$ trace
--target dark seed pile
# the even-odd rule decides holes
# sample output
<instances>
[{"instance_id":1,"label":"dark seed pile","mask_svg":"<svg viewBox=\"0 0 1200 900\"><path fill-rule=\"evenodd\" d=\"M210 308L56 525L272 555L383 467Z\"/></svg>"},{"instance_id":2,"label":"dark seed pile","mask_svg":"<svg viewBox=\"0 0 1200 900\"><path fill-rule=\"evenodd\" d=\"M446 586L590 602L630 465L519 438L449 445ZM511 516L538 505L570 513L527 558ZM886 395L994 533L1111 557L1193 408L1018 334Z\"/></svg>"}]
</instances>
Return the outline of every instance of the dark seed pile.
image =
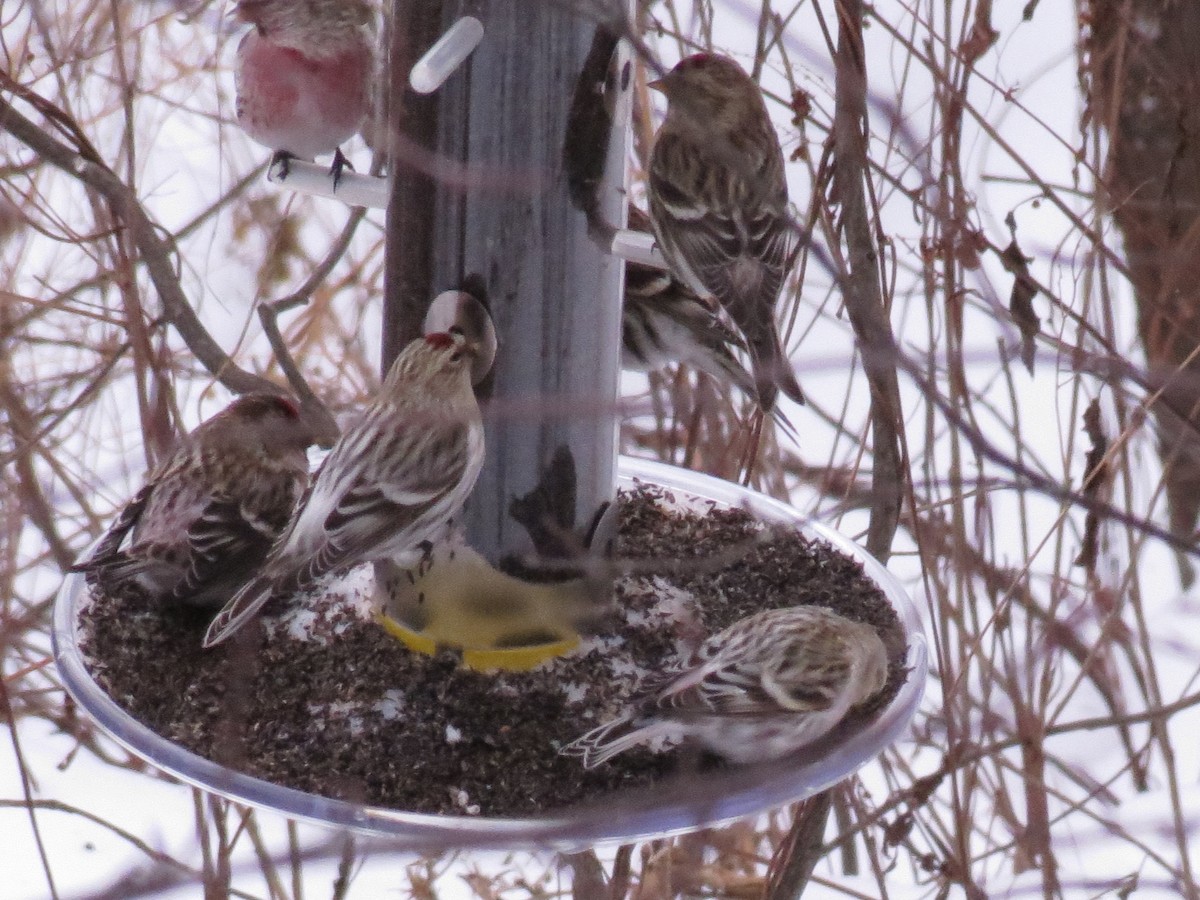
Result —
<instances>
[{"instance_id":1,"label":"dark seed pile","mask_svg":"<svg viewBox=\"0 0 1200 900\"><path fill-rule=\"evenodd\" d=\"M418 812L499 816L529 815L655 782L693 754L634 749L591 771L556 750L614 713L645 674L662 672L706 636L762 609L816 603L878 628L893 659L887 688L858 717L864 721L888 703L903 683L904 634L888 602L852 559L789 531L767 532L738 509L681 514L662 490L643 487L622 496L617 555L636 571L616 584L616 611L571 655L528 673L481 674L462 669L448 651L430 659L410 652L352 609L370 589L370 578L351 579L351 601L322 605L304 640L285 628L248 627L233 640L210 651L199 647L206 619L151 607L138 596L97 597L83 613L84 653L93 677L123 708L160 734L200 755L264 779L316 794Z\"/></svg>"}]
</instances>

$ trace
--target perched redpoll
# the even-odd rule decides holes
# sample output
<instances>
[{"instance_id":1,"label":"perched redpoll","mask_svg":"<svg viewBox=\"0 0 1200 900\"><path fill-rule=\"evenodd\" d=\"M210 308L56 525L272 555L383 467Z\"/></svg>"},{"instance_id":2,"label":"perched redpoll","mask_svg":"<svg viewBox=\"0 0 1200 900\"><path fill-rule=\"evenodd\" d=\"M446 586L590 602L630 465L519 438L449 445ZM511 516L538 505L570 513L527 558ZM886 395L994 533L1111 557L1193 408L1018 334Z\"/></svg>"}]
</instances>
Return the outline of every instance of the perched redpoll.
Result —
<instances>
[{"instance_id":1,"label":"perched redpoll","mask_svg":"<svg viewBox=\"0 0 1200 900\"><path fill-rule=\"evenodd\" d=\"M285 525L309 478L305 448L314 443L314 435L290 400L273 394L247 394L194 430L164 463L149 476L145 485L123 510L89 558L75 567L107 595L134 588L165 604L215 608L224 603L256 571Z\"/></svg>"},{"instance_id":2,"label":"perched redpoll","mask_svg":"<svg viewBox=\"0 0 1200 900\"><path fill-rule=\"evenodd\" d=\"M375 74L375 13L368 0L240 0L234 9L241 20L254 26L238 45L235 75L237 94L236 116L241 126L253 140L276 151L274 161L282 163L285 177L288 158L311 159L329 152L335 154L331 171L336 183L346 162L339 146L359 130L367 113L370 86Z\"/></svg>"},{"instance_id":3,"label":"perched redpoll","mask_svg":"<svg viewBox=\"0 0 1200 900\"><path fill-rule=\"evenodd\" d=\"M413 557L439 540L475 484L484 456L482 418L469 379L476 349L459 334L433 333L409 343L394 361L380 391L359 420L345 431L326 458L258 575L229 602L209 627L204 644L209 647L231 636L267 602L306 588L328 573L344 572L362 562Z\"/></svg>"},{"instance_id":4,"label":"perched redpoll","mask_svg":"<svg viewBox=\"0 0 1200 900\"><path fill-rule=\"evenodd\" d=\"M824 607L802 606L756 613L709 638L699 649L697 664L634 703L625 714L570 743L563 752L581 756L586 767L593 767L636 745L658 737L693 738L717 754L739 764L781 758L821 738L837 725L849 710L879 692L887 682L887 653L877 631L867 624L851 621Z\"/></svg>"},{"instance_id":5,"label":"perched redpoll","mask_svg":"<svg viewBox=\"0 0 1200 900\"><path fill-rule=\"evenodd\" d=\"M668 111L652 150L648 178L650 214L658 245L676 275L702 297L715 297L745 336L762 410L771 411L779 389L798 403L804 399L781 344L773 314L786 269L791 241L783 153L757 84L731 59L707 53L690 56L651 86L667 95Z\"/></svg>"}]
</instances>

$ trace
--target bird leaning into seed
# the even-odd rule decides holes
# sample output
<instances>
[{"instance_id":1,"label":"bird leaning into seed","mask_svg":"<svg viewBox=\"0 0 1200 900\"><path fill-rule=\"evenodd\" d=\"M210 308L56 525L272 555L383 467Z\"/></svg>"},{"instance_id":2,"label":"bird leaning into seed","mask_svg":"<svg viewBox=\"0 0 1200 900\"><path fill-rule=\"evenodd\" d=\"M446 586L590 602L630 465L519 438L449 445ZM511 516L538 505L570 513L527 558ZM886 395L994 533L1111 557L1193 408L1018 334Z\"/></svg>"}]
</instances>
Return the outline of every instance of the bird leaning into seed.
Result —
<instances>
[{"instance_id":1,"label":"bird leaning into seed","mask_svg":"<svg viewBox=\"0 0 1200 900\"><path fill-rule=\"evenodd\" d=\"M258 568L287 522L308 481L306 450L316 439L292 400L274 394L256 393L239 397L230 406L195 429L165 461L151 473L143 487L124 508L88 559L74 567L104 594L112 596L134 589L165 605L215 609L224 603Z\"/></svg>"},{"instance_id":2,"label":"bird leaning into seed","mask_svg":"<svg viewBox=\"0 0 1200 900\"><path fill-rule=\"evenodd\" d=\"M344 572L364 561L417 558L443 536L451 518L457 514L479 475L484 455L482 420L471 382L471 367L477 348L460 334L437 332L409 343L392 364L380 392L361 417L335 444L259 572L220 612L205 635L204 646L219 644L243 626L268 602L307 588L327 574Z\"/></svg>"},{"instance_id":3,"label":"bird leaning into seed","mask_svg":"<svg viewBox=\"0 0 1200 900\"><path fill-rule=\"evenodd\" d=\"M698 652L695 665L633 702L625 713L563 747L564 754L579 756L589 769L634 746L656 738L693 739L711 751L735 763L761 762L787 756L827 734L850 710L880 691L887 681L888 655L876 630L818 605L765 611L743 619L705 641Z\"/></svg>"},{"instance_id":4,"label":"bird leaning into seed","mask_svg":"<svg viewBox=\"0 0 1200 900\"><path fill-rule=\"evenodd\" d=\"M775 324L775 304L781 289L792 243L783 153L758 86L732 59L704 52L686 58L651 86L668 98L668 111L653 146L648 173L649 211L658 245L676 276L702 297L715 297L741 331L749 351L760 406L766 413L772 411L779 389L799 404L805 401L782 346Z\"/></svg>"},{"instance_id":5,"label":"bird leaning into seed","mask_svg":"<svg viewBox=\"0 0 1200 900\"><path fill-rule=\"evenodd\" d=\"M235 65L236 113L239 124L253 140L275 151L272 161L286 178L288 161L293 158L310 159L333 152L331 171L335 187L347 162L339 147L361 128L369 106L369 92L375 73L375 13L367 0L240 0L234 9L240 19L254 27L239 43Z\"/></svg>"}]
</instances>

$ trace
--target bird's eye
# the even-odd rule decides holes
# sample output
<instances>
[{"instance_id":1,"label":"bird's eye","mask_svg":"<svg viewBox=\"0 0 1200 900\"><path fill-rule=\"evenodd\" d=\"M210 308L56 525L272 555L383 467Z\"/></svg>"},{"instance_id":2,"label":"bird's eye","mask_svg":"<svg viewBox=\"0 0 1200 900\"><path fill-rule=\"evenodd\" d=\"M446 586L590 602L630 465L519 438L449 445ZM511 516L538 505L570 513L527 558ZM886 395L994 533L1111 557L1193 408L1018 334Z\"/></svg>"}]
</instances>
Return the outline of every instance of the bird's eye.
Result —
<instances>
[{"instance_id":1,"label":"bird's eye","mask_svg":"<svg viewBox=\"0 0 1200 900\"><path fill-rule=\"evenodd\" d=\"M300 415L300 411L296 403L288 398L281 396L275 398L277 407L288 419L298 419Z\"/></svg>"}]
</instances>

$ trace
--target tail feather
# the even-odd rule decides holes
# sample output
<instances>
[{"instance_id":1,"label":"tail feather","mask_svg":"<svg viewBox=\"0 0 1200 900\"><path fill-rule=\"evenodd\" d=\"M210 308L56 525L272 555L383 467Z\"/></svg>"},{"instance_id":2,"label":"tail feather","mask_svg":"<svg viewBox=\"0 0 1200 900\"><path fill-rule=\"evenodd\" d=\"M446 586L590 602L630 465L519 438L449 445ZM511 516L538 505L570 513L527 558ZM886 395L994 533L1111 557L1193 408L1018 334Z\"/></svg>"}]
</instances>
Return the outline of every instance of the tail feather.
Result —
<instances>
[{"instance_id":1,"label":"tail feather","mask_svg":"<svg viewBox=\"0 0 1200 900\"><path fill-rule=\"evenodd\" d=\"M220 611L210 624L205 634L202 646L207 649L226 640L253 618L278 592L278 583L276 577L264 573L256 576L239 590Z\"/></svg>"},{"instance_id":2,"label":"tail feather","mask_svg":"<svg viewBox=\"0 0 1200 900\"><path fill-rule=\"evenodd\" d=\"M131 555L124 551L118 551L100 559L93 559L72 567L71 571L83 573L88 586L106 596L116 596L128 590L135 590L154 601L161 601L172 592L183 576L183 572L178 565L164 560Z\"/></svg>"},{"instance_id":3,"label":"tail feather","mask_svg":"<svg viewBox=\"0 0 1200 900\"><path fill-rule=\"evenodd\" d=\"M707 358L702 357L692 361L693 365L720 381L726 381L732 384L741 392L751 397L757 396L757 387L751 376L728 348L724 345L713 346L711 356Z\"/></svg>"},{"instance_id":4,"label":"tail feather","mask_svg":"<svg viewBox=\"0 0 1200 900\"><path fill-rule=\"evenodd\" d=\"M141 488L132 500L126 505L87 559L78 560L68 571L89 573L97 571L118 561L124 556L119 549L126 536L139 521L147 506L155 484L151 482Z\"/></svg>"},{"instance_id":5,"label":"tail feather","mask_svg":"<svg viewBox=\"0 0 1200 900\"><path fill-rule=\"evenodd\" d=\"M800 443L799 437L794 426L777 405L770 413L776 424L783 433L796 444Z\"/></svg>"},{"instance_id":6,"label":"tail feather","mask_svg":"<svg viewBox=\"0 0 1200 900\"><path fill-rule=\"evenodd\" d=\"M666 731L660 723L639 724L631 715L623 715L590 731L563 747L561 752L565 755L581 757L583 767L590 769L633 747Z\"/></svg>"},{"instance_id":7,"label":"tail feather","mask_svg":"<svg viewBox=\"0 0 1200 900\"><path fill-rule=\"evenodd\" d=\"M114 585L129 581L146 572L156 564L145 559L133 558L122 550L101 560L96 560L74 567L72 571L81 571L101 585Z\"/></svg>"},{"instance_id":8,"label":"tail feather","mask_svg":"<svg viewBox=\"0 0 1200 900\"><path fill-rule=\"evenodd\" d=\"M804 405L805 398L773 326L761 333L747 338L760 406L766 412L772 412L779 390L796 403Z\"/></svg>"}]
</instances>

